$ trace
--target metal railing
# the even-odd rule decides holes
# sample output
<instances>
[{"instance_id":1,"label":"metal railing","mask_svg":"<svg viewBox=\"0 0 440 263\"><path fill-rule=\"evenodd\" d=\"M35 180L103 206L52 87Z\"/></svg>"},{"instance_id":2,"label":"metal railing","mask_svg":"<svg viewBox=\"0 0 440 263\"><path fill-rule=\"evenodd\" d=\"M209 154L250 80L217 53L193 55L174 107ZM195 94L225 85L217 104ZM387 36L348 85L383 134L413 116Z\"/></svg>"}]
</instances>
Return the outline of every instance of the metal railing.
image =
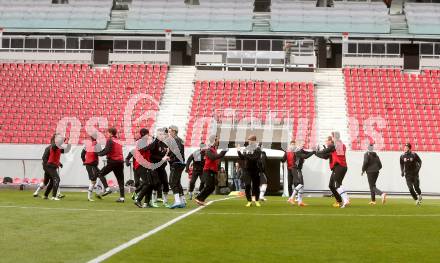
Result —
<instances>
[{"instance_id":1,"label":"metal railing","mask_svg":"<svg viewBox=\"0 0 440 263\"><path fill-rule=\"evenodd\" d=\"M303 40L267 39L246 39L224 38L201 38L199 41L199 55L221 55L221 62L213 63L208 63L212 66L228 66L232 67L236 66L251 67L285 67L286 63L289 64L290 59L286 59L289 55L298 56L315 56L315 49L314 40ZM203 65L206 63L198 63L198 65Z\"/></svg>"},{"instance_id":2,"label":"metal railing","mask_svg":"<svg viewBox=\"0 0 440 263\"><path fill-rule=\"evenodd\" d=\"M93 50L91 49L45 49L39 48L41 49L25 48L0 48L0 52L14 52L33 53L43 52L48 53L93 53Z\"/></svg>"}]
</instances>

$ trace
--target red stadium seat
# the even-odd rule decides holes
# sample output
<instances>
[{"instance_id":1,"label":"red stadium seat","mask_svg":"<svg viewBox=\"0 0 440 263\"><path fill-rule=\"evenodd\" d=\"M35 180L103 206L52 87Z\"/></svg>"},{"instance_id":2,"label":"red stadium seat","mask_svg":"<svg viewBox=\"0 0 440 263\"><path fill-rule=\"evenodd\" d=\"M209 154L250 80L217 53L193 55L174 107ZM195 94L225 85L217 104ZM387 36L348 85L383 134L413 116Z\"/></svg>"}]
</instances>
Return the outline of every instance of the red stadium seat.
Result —
<instances>
[{"instance_id":1,"label":"red stadium seat","mask_svg":"<svg viewBox=\"0 0 440 263\"><path fill-rule=\"evenodd\" d=\"M15 177L13 180L13 184L19 185L17 184L22 184L22 182L23 182L21 178Z\"/></svg>"},{"instance_id":2,"label":"red stadium seat","mask_svg":"<svg viewBox=\"0 0 440 263\"><path fill-rule=\"evenodd\" d=\"M216 110L220 110L231 109L235 110L233 114L236 122L240 121L245 117L252 117L256 118L262 122L265 122L269 112L273 112L274 116L286 117L290 114L286 110L300 111L299 103L293 103L294 100L300 99L306 102L311 102L310 108L301 109L308 113L309 122L308 129L312 129L313 120L315 116L314 103L314 87L313 83L280 82L252 81L245 81L227 80L223 82L204 81L195 83L194 96L190 114L191 118L187 127L186 142L187 146L198 145L198 141L202 136L202 140L206 140L208 133L205 127L195 127L194 124L198 118L216 116ZM204 89L198 87L206 85L210 82L210 88L208 92ZM312 140L311 134L306 134L306 145ZM199 101L205 101L203 105L199 105ZM296 90L292 90L295 86Z\"/></svg>"},{"instance_id":3,"label":"red stadium seat","mask_svg":"<svg viewBox=\"0 0 440 263\"><path fill-rule=\"evenodd\" d=\"M109 187L116 187L117 186L114 181L110 179L110 180L107 181Z\"/></svg>"},{"instance_id":4,"label":"red stadium seat","mask_svg":"<svg viewBox=\"0 0 440 263\"><path fill-rule=\"evenodd\" d=\"M30 181L30 185L31 184L35 185L40 183L40 179L36 178L32 178Z\"/></svg>"},{"instance_id":5,"label":"red stadium seat","mask_svg":"<svg viewBox=\"0 0 440 263\"><path fill-rule=\"evenodd\" d=\"M86 64L25 64L9 63L3 65L0 74L0 121L2 125L0 135L0 143L32 143L36 144L47 143L48 138L55 130L58 120L65 116L73 116L79 119L83 127L88 119L96 114L108 117L113 105L118 105L111 116L117 116L117 121L113 120L112 123L122 123L124 106L129 98L129 94L135 94L141 92L146 93L159 101L162 97L167 71L167 65L112 65L109 70L100 70L92 69ZM23 135L28 128L40 130L31 139ZM153 73L150 83L150 76L145 76L137 72L148 69ZM2 98L13 98L14 103L8 100ZM96 109L91 111L86 109Z\"/></svg>"},{"instance_id":6,"label":"red stadium seat","mask_svg":"<svg viewBox=\"0 0 440 263\"><path fill-rule=\"evenodd\" d=\"M434 136L426 136L425 131L436 135L436 131L432 128L437 126L436 118L440 113L436 108L431 107L428 105L437 105L438 92L425 87L426 77L434 75L433 71L425 70L420 75L403 73L398 69L360 69L350 68L351 76L347 74L348 69L344 69L344 74L347 96L347 105L349 117L357 118L361 122L372 116L378 116L385 119L388 128L381 131L385 141L384 150L400 150L401 138L410 139L414 145L417 151L433 151L437 148L435 142L428 142L425 138L436 137ZM362 129L359 139L353 138L352 147L353 150L362 150L364 146L359 143L367 138ZM361 89L353 88L352 77L358 73L362 81L361 85ZM410 133L413 138L407 138Z\"/></svg>"}]
</instances>

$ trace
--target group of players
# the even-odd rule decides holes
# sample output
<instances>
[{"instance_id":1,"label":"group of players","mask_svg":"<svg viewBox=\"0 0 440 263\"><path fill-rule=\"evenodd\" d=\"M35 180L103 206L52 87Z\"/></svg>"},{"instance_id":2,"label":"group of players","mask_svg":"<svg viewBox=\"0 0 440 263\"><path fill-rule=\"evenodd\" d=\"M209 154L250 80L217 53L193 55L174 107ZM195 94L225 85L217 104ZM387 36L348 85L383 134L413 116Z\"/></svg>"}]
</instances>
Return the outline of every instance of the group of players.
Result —
<instances>
[{"instance_id":1,"label":"group of players","mask_svg":"<svg viewBox=\"0 0 440 263\"><path fill-rule=\"evenodd\" d=\"M288 174L288 189L289 195L288 202L302 207L307 205L303 202L304 184L304 180L302 170L305 160L314 155L319 158L324 159L328 159L331 172L329 183L329 188L336 201L333 205L333 207L344 208L350 205L350 200L348 194L344 189L342 183L343 180L347 171L346 151L346 147L340 139L340 136L338 132L333 132L332 135L327 138L326 144L321 151L318 147L312 151L306 151L304 148L304 144L300 142L291 141L289 146L284 155L282 162L287 162Z\"/></svg>"},{"instance_id":2,"label":"group of players","mask_svg":"<svg viewBox=\"0 0 440 263\"><path fill-rule=\"evenodd\" d=\"M118 182L120 196L115 202L125 202L124 179L124 163L129 167L133 158L134 184L136 189L132 196L135 205L141 208L157 207L160 196L164 206L174 209L186 207L186 200L181 182L181 176L184 170L189 173L191 168L192 175L188 191L189 198L192 199L197 178L201 181L198 194L193 200L200 206L206 205L206 200L215 188L217 175L220 162L229 149L219 150L219 140L214 134L208 138L207 144L200 144L200 148L193 152L185 163L184 146L183 140L178 135L178 127L172 125L168 128L158 128L155 137L151 136L148 129L141 128L134 147L124 159L122 145L118 140L116 128L108 128L106 142L103 150L97 140L96 135L92 135L86 143L81 155L82 161L88 174L90 182L88 189L88 200L93 201L92 194L99 178L105 190L101 193L95 193L96 198L101 198L112 192L105 177L108 173L113 172ZM288 173L288 181L289 203L303 207L304 180L302 170L305 160L314 155L319 158L329 160L331 173L329 183L329 188L336 201L333 206L339 208L344 208L350 205L350 199L342 184L344 177L347 172L346 147L341 140L339 132L333 132L327 139L323 149L316 148L311 151L305 151L303 143L292 141L285 152L282 162L287 163ZM266 155L254 134L248 137L246 147L237 146L237 154L242 163L242 180L245 186L246 206L261 206L260 199L265 200L264 195L267 187L266 166ZM62 167L60 160L61 154L69 152L71 147L67 139L56 133L51 139L51 144L44 150L43 161L44 179L35 192L34 197L38 196L43 187L47 187L43 198L47 199L52 190L52 200L59 200L64 196L59 193L59 185L60 179L57 168ZM420 157L415 153L411 151L411 146L408 142L405 146L405 151L400 158L402 177L406 178L408 188L417 205L421 204L422 198L419 182L419 172L422 163ZM362 169L362 174L367 173L371 196L371 205L376 205L375 194L381 195L383 205L386 201L387 195L376 187L376 182L382 165L372 143L365 154ZM98 168L100 156L106 156L106 163L102 170ZM170 187L174 197L173 205L168 204L168 194ZM170 172L169 179L165 168L168 163Z\"/></svg>"},{"instance_id":3,"label":"group of players","mask_svg":"<svg viewBox=\"0 0 440 263\"><path fill-rule=\"evenodd\" d=\"M107 130L105 146L102 150L97 140L97 135L92 135L86 142L81 154L82 161L87 171L90 182L88 189L88 201L94 201L92 197L98 177L105 189L103 193L96 193L96 197L100 199L112 192L105 177L109 173L113 172L117 180L120 196L115 202L125 202L124 175L124 163L128 166L132 165L129 159L133 158L134 182L136 189L135 193L132 197L138 206L142 207L141 201L145 198L145 208L153 205L151 201L152 191L163 192L162 198L165 205L168 206L167 196L170 186L175 198L174 204L170 208L184 207L186 203L180 178L185 167L183 142L177 135L179 130L175 125L168 128L161 128L157 130L157 137L150 136L148 129L141 129L134 149L129 152L128 156L124 158L122 145L118 140L117 131L114 127ZM58 194L59 180L58 168L62 167L60 160L61 154L69 152L71 146L67 139L56 133L51 139L51 144L44 150L43 161L44 179L34 193L34 197L39 196L39 192L46 187L43 199L47 199L52 190L52 200L61 200ZM106 156L106 162L102 170L98 168L99 160L101 156ZM170 166L170 174L169 181L165 168L168 162Z\"/></svg>"},{"instance_id":4,"label":"group of players","mask_svg":"<svg viewBox=\"0 0 440 263\"><path fill-rule=\"evenodd\" d=\"M296 144L292 141L283 158L282 162L287 162L288 170L288 185L289 197L288 202L300 206L307 205L303 202L304 182L302 168L305 160L314 155L319 158L324 159L328 159L331 172L329 183L329 188L336 201L332 206L338 208L344 208L350 205L350 199L342 184L344 177L347 172L346 147L341 140L339 132L332 132L331 136L328 137L326 143L322 149L317 148L312 151L304 151L302 143ZM416 202L417 206L421 205L422 200L422 196L420 188L419 172L422 164L420 157L416 153L411 150L412 147L410 143L405 143L404 153L400 157L401 176L405 177L408 188L412 197ZM364 158L361 176L366 172L371 195L370 205L376 205L376 194L381 196L382 204L386 204L387 194L376 188L376 182L383 165L378 155L374 150L374 145L373 143L368 146L368 151L364 154Z\"/></svg>"}]
</instances>

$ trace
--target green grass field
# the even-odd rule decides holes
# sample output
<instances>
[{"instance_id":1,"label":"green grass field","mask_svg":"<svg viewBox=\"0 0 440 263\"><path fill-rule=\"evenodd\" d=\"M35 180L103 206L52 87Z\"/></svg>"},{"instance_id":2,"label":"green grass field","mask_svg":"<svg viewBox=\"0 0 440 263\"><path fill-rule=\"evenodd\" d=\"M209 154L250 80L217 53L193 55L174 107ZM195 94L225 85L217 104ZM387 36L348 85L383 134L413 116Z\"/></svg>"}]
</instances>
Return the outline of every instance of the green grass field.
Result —
<instances>
[{"instance_id":1,"label":"green grass field","mask_svg":"<svg viewBox=\"0 0 440 263\"><path fill-rule=\"evenodd\" d=\"M384 206L369 207L367 199L352 199L352 206L345 209L337 209L330 206L334 200L327 198L306 198L309 207L293 207L286 203L284 198L269 196L269 201L261 207L246 208L244 198L238 198L216 202L113 256L106 262L299 262L438 262L440 238L440 200L425 200L421 208L416 207L410 198L392 199ZM92 203L85 201L86 193L68 193L66 198L58 202L33 198L29 191L0 190L0 246L2 250L0 262L86 262L195 208L192 203L187 209L172 210L164 208L150 209L138 209L130 202L115 204L116 195ZM213 195L212 199L222 197Z\"/></svg>"}]
</instances>

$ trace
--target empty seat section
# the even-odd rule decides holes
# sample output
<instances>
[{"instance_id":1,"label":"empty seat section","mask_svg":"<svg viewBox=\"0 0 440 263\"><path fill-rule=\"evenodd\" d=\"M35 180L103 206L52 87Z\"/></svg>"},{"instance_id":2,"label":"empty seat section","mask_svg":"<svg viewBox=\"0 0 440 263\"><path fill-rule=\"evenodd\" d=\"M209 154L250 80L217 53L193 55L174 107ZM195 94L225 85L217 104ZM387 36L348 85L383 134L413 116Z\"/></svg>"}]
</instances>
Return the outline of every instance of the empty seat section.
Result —
<instances>
[{"instance_id":1,"label":"empty seat section","mask_svg":"<svg viewBox=\"0 0 440 263\"><path fill-rule=\"evenodd\" d=\"M315 117L315 104L314 87L313 83L297 82L279 82L226 80L224 81L196 81L186 136L186 141L187 145L196 145L199 140L204 141L211 132L208 128L209 121L205 123L204 119L212 119L217 123L222 123L226 120L235 125L241 125L246 128L253 127L254 123L272 124L277 125L287 123L288 119L293 126L293 137L304 140L307 146L314 144L315 137L312 131L313 122ZM251 117L253 123L249 122Z\"/></svg>"},{"instance_id":2,"label":"empty seat section","mask_svg":"<svg viewBox=\"0 0 440 263\"><path fill-rule=\"evenodd\" d=\"M136 124L135 120L147 110L159 111L158 106L162 96L168 69L167 65L113 65L107 69L94 69L85 64L27 64L7 63L0 65L0 143L21 143L34 144L49 143L50 136L55 132L58 122L65 117L76 117L81 123L82 127L79 139L84 139L87 135L85 129L87 121L92 117L103 117L107 119L109 126L115 126L118 130L123 131L124 112L131 95L142 93L149 95L153 99L143 99L136 103L132 112L132 127L137 128L141 125L151 127L154 121L150 119Z\"/></svg>"},{"instance_id":3,"label":"empty seat section","mask_svg":"<svg viewBox=\"0 0 440 263\"><path fill-rule=\"evenodd\" d=\"M384 150L391 151L401 151L405 142L413 143L415 151L440 151L440 141L438 137L439 127L440 110L438 106L440 102L440 82L438 70L426 70L419 74L412 74L404 73L397 69L386 69L344 68L344 76L346 88L348 112L349 117L358 120L359 127L356 122L350 122L350 129L352 136L352 150L364 150L369 142L374 139L368 127L371 127L370 121L380 118L384 120L383 127L374 126L374 131L380 134L384 140Z\"/></svg>"}]
</instances>

